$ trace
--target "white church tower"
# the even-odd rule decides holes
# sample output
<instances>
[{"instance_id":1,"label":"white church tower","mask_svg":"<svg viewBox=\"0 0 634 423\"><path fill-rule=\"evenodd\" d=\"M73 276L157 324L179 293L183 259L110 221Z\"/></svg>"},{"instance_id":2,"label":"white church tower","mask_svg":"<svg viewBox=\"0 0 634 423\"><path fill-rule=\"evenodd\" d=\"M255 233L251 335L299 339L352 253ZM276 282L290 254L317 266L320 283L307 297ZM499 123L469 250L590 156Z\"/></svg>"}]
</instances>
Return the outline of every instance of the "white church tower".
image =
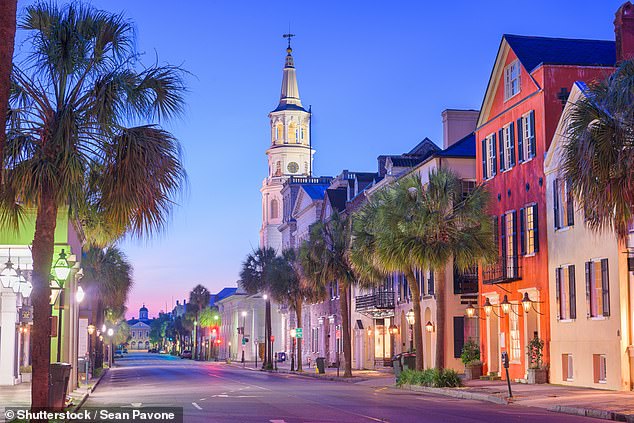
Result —
<instances>
[{"instance_id":1,"label":"white church tower","mask_svg":"<svg viewBox=\"0 0 634 423\"><path fill-rule=\"evenodd\" d=\"M311 149L310 136L310 122L311 114L303 106L300 99L290 40L293 34L285 34L284 38L288 38L287 54L283 71L283 77L279 105L269 114L271 131L271 145L266 151L268 162L268 176L264 179L261 190L262 196L262 226L260 232L260 246L265 247L271 247L280 252L282 244L281 234L278 229L282 222L283 207L281 191L284 183L290 176L309 177L312 171L312 157L315 151Z\"/></svg>"}]
</instances>

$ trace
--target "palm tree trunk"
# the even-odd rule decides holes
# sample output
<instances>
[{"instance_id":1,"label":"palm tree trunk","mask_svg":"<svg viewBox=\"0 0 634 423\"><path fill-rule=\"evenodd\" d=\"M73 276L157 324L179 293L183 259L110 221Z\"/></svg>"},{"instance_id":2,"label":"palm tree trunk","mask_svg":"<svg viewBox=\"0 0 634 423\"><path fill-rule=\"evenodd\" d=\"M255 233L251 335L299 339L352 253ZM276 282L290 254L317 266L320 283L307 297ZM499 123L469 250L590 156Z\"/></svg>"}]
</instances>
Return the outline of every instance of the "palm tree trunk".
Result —
<instances>
[{"instance_id":1,"label":"palm tree trunk","mask_svg":"<svg viewBox=\"0 0 634 423\"><path fill-rule=\"evenodd\" d=\"M443 267L437 273L435 280L437 281L435 286L436 304L436 350L435 365L436 369L440 369L444 368L445 348L445 289L445 272Z\"/></svg>"},{"instance_id":2,"label":"palm tree trunk","mask_svg":"<svg viewBox=\"0 0 634 423\"><path fill-rule=\"evenodd\" d=\"M37 410L48 406L49 395L48 391L49 381L51 323L49 318L51 314L50 297L50 275L54 251L54 238L58 208L55 199L55 193L45 187L41 190L37 214L32 250L33 264L33 289L31 297L34 311L34 316L32 328L32 335L31 352L33 373L31 391L32 409Z\"/></svg>"},{"instance_id":3,"label":"palm tree trunk","mask_svg":"<svg viewBox=\"0 0 634 423\"><path fill-rule=\"evenodd\" d=\"M414 344L416 352L416 370L423 370L423 344L422 331L420 297L421 299L419 286L414 273L414 269L408 268L405 273L408 281L412 296L412 302L415 319L413 331L414 333Z\"/></svg>"},{"instance_id":4,"label":"palm tree trunk","mask_svg":"<svg viewBox=\"0 0 634 423\"><path fill-rule=\"evenodd\" d=\"M345 287L339 293L342 318L342 340L345 364L344 373L344 377L352 377L352 369L351 371L352 364L351 347L350 324L350 318L348 308L348 294L349 286L345 285Z\"/></svg>"},{"instance_id":5,"label":"palm tree trunk","mask_svg":"<svg viewBox=\"0 0 634 423\"><path fill-rule=\"evenodd\" d=\"M297 359L296 368L298 372L303 371L302 366L302 338L296 338L296 351ZM297 323L297 327L300 328L302 327L302 300L300 299L297 303L296 307L295 307Z\"/></svg>"},{"instance_id":6,"label":"palm tree trunk","mask_svg":"<svg viewBox=\"0 0 634 423\"><path fill-rule=\"evenodd\" d=\"M6 115L8 106L10 90L10 85L16 28L16 22L17 0L3 0L0 4L0 120L3 124L3 128L6 121ZM0 133L0 151L4 151L6 135L4 128Z\"/></svg>"}]
</instances>

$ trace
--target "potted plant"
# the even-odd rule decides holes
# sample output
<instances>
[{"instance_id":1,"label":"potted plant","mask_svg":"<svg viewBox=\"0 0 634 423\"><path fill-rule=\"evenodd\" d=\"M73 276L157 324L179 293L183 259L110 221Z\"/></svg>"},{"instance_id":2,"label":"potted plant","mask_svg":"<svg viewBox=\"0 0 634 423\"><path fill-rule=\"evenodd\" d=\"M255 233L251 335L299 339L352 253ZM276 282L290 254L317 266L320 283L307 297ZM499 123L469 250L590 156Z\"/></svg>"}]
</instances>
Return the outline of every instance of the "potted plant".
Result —
<instances>
[{"instance_id":1,"label":"potted plant","mask_svg":"<svg viewBox=\"0 0 634 423\"><path fill-rule=\"evenodd\" d=\"M480 360L480 352L479 345L472 340L469 340L464 344L461 355L461 360L465 367L465 380L479 379L482 374L482 363Z\"/></svg>"},{"instance_id":2,"label":"potted plant","mask_svg":"<svg viewBox=\"0 0 634 423\"><path fill-rule=\"evenodd\" d=\"M32 366L28 365L29 366L20 366L20 370L21 380L23 382L31 382L32 380Z\"/></svg>"},{"instance_id":3,"label":"potted plant","mask_svg":"<svg viewBox=\"0 0 634 423\"><path fill-rule=\"evenodd\" d=\"M544 341L539 338L536 331L533 338L528 342L527 349L529 364L527 374L527 383L532 384L543 384L548 382L548 369L543 364L543 355Z\"/></svg>"}]
</instances>

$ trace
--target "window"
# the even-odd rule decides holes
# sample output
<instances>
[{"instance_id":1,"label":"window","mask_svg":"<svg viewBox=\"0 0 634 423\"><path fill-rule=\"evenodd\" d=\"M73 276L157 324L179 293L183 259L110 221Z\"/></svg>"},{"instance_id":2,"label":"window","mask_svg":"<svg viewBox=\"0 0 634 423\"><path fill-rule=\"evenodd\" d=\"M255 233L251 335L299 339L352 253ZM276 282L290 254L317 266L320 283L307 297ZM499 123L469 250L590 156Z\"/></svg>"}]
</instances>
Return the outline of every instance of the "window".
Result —
<instances>
[{"instance_id":1,"label":"window","mask_svg":"<svg viewBox=\"0 0 634 423\"><path fill-rule=\"evenodd\" d=\"M519 362L521 359L521 351L520 338L519 321L518 304L511 304L511 310L508 315L509 317L509 327L510 351L510 355L509 359L513 362Z\"/></svg>"},{"instance_id":2,"label":"window","mask_svg":"<svg viewBox=\"0 0 634 423\"><path fill-rule=\"evenodd\" d=\"M270 205L270 219L277 219L279 215L279 209L278 200L276 199L272 199Z\"/></svg>"},{"instance_id":3,"label":"window","mask_svg":"<svg viewBox=\"0 0 634 423\"><path fill-rule=\"evenodd\" d=\"M562 354L562 381L573 381L573 354Z\"/></svg>"},{"instance_id":4,"label":"window","mask_svg":"<svg viewBox=\"0 0 634 423\"><path fill-rule=\"evenodd\" d=\"M554 222L555 230L574 225L574 206L573 197L567 181L560 179L555 179L553 182L554 217Z\"/></svg>"},{"instance_id":5,"label":"window","mask_svg":"<svg viewBox=\"0 0 634 423\"><path fill-rule=\"evenodd\" d=\"M520 92L520 65L517 59L505 68L505 101L509 99L514 96Z\"/></svg>"},{"instance_id":6,"label":"window","mask_svg":"<svg viewBox=\"0 0 634 423\"><path fill-rule=\"evenodd\" d=\"M454 341L454 358L460 358L461 356L465 341L465 319L462 315L458 317L453 317Z\"/></svg>"},{"instance_id":7,"label":"window","mask_svg":"<svg viewBox=\"0 0 634 423\"><path fill-rule=\"evenodd\" d=\"M606 383L607 364L606 355L604 354L593 354L594 383Z\"/></svg>"},{"instance_id":8,"label":"window","mask_svg":"<svg viewBox=\"0 0 634 423\"><path fill-rule=\"evenodd\" d=\"M608 260L606 259L592 261L586 262L586 299L589 318L590 317L610 316L609 291L609 283Z\"/></svg>"},{"instance_id":9,"label":"window","mask_svg":"<svg viewBox=\"0 0 634 423\"><path fill-rule=\"evenodd\" d=\"M276 170L274 176L281 176L282 174L282 166L281 161L277 161L276 164Z\"/></svg>"},{"instance_id":10,"label":"window","mask_svg":"<svg viewBox=\"0 0 634 423\"><path fill-rule=\"evenodd\" d=\"M497 164L496 155L496 134L494 133L482 140L483 179L488 179L494 177L496 173Z\"/></svg>"},{"instance_id":11,"label":"window","mask_svg":"<svg viewBox=\"0 0 634 423\"><path fill-rule=\"evenodd\" d=\"M461 184L462 198L463 200L472 192L476 189L476 182L472 180L461 180Z\"/></svg>"},{"instance_id":12,"label":"window","mask_svg":"<svg viewBox=\"0 0 634 423\"><path fill-rule=\"evenodd\" d=\"M570 265L568 266L563 266L556 269L556 288L557 314L558 320L565 320L576 319L576 294L575 271L575 265Z\"/></svg>"},{"instance_id":13,"label":"window","mask_svg":"<svg viewBox=\"0 0 634 423\"><path fill-rule=\"evenodd\" d=\"M316 327L311 329L311 351L314 352L318 352L319 350L319 329L320 328Z\"/></svg>"},{"instance_id":14,"label":"window","mask_svg":"<svg viewBox=\"0 0 634 423\"><path fill-rule=\"evenodd\" d=\"M516 278L518 275L517 257L518 251L517 252L516 231L517 227L516 220L516 211L510 211L501 216L501 222L500 226L501 232L502 257L504 261L504 278Z\"/></svg>"},{"instance_id":15,"label":"window","mask_svg":"<svg viewBox=\"0 0 634 423\"><path fill-rule=\"evenodd\" d=\"M435 291L435 287L434 272L430 270L429 273L429 277L427 281L427 294L430 295L434 295Z\"/></svg>"},{"instance_id":16,"label":"window","mask_svg":"<svg viewBox=\"0 0 634 423\"><path fill-rule=\"evenodd\" d=\"M539 251L538 226L538 208L537 204L532 204L520 209L520 239L521 255L531 255Z\"/></svg>"},{"instance_id":17,"label":"window","mask_svg":"<svg viewBox=\"0 0 634 423\"><path fill-rule=\"evenodd\" d=\"M514 143L515 145L514 134L514 123L513 122L503 127L499 132L499 137L500 141L499 145L500 153L500 171L507 170L511 168L515 165L515 150Z\"/></svg>"},{"instance_id":18,"label":"window","mask_svg":"<svg viewBox=\"0 0 634 423\"><path fill-rule=\"evenodd\" d=\"M518 162L527 161L535 157L536 153L535 128L534 119L534 111L530 111L517 120L517 124L518 128L517 132L518 140Z\"/></svg>"}]
</instances>

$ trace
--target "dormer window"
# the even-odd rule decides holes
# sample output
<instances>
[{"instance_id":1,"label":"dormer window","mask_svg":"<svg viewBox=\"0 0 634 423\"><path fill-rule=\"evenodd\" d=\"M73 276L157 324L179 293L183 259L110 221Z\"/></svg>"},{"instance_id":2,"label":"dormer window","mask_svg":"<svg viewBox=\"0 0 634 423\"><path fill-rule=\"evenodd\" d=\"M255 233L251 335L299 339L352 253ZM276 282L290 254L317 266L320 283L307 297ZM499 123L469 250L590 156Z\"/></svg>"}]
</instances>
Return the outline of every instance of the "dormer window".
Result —
<instances>
[{"instance_id":1,"label":"dormer window","mask_svg":"<svg viewBox=\"0 0 634 423\"><path fill-rule=\"evenodd\" d=\"M504 74L505 82L505 102L511 98L520 92L520 65L517 59L505 68Z\"/></svg>"}]
</instances>

